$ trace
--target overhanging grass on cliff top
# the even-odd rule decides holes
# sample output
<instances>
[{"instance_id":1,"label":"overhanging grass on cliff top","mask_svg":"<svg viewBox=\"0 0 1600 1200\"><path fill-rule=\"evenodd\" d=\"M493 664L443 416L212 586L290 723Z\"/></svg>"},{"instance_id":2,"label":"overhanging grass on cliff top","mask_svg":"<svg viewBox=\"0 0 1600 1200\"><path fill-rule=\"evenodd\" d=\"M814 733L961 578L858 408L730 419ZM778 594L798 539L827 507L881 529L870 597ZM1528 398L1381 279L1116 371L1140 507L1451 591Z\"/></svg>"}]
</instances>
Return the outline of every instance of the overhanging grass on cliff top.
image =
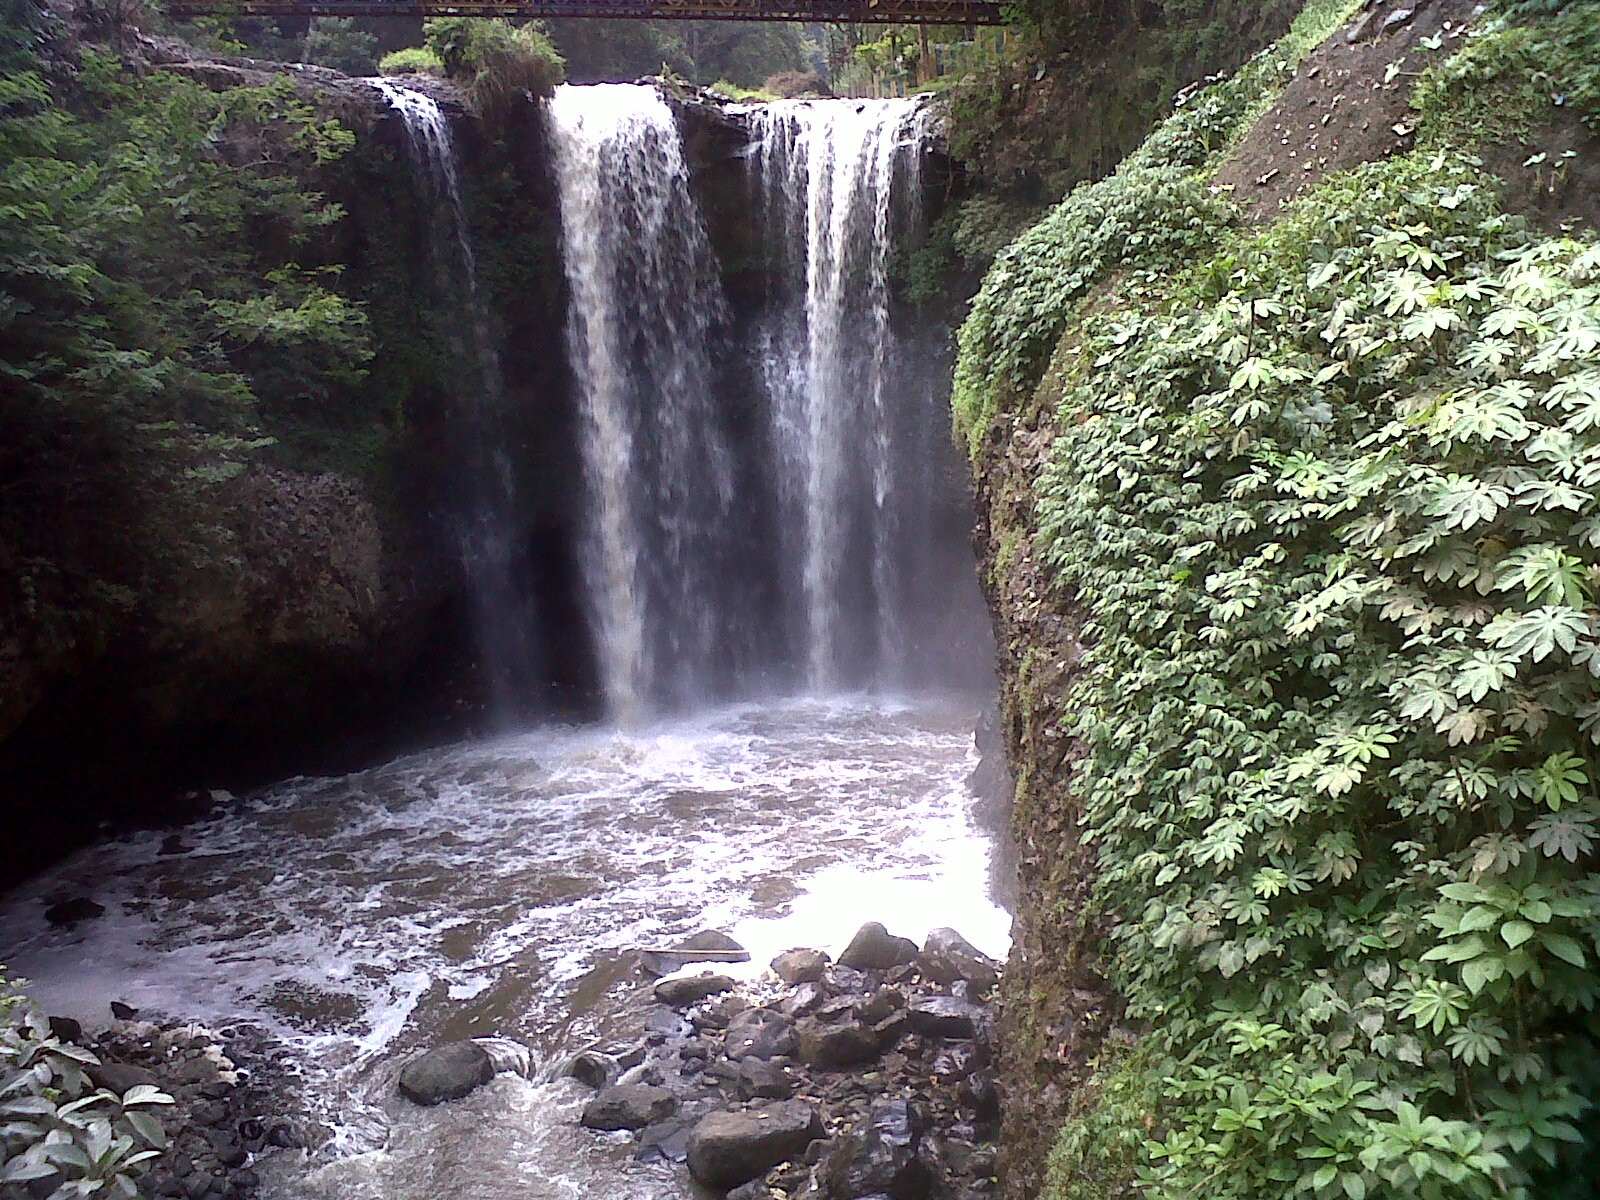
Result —
<instances>
[{"instance_id":1,"label":"overhanging grass on cliff top","mask_svg":"<svg viewBox=\"0 0 1600 1200\"><path fill-rule=\"evenodd\" d=\"M1229 145L1264 112L1304 57L1360 7L1360 0L1312 0L1280 43L1256 57L1231 79L1202 91L1170 118L1110 178L1080 188L998 256L961 331L953 399L955 422L975 458L993 419L1027 404L1074 306L1098 284L1120 271L1159 272L1173 270L1209 251L1229 219L1232 206L1206 191L1205 178Z\"/></svg>"},{"instance_id":2,"label":"overhanging grass on cliff top","mask_svg":"<svg viewBox=\"0 0 1600 1200\"><path fill-rule=\"evenodd\" d=\"M1545 236L1498 210L1493 181L1434 128L1420 131L1427 149L1329 181L1265 232L1231 230L1214 198L1146 161L1099 188L1136 188L1149 255L1109 255L1098 234L1047 222L1017 244L1054 242L1043 293L1013 297L992 276L984 325L963 332L969 435L978 449L999 401L1060 408L1052 471L1038 489L1047 560L1087 614L1088 674L1072 702L1089 756L1077 781L1102 873L1099 902L1119 923L1111 965L1133 1016L1150 1022L1140 1054L1064 1134L1052 1166L1052 1194L1066 1199L1133 1185L1153 1197L1522 1197L1594 1194L1593 1166L1577 1144L1590 1098L1600 1094L1593 964L1600 955L1600 792L1590 759L1600 736L1600 498L1600 244ZM1507 71L1559 60L1600 16L1575 5L1534 27L1535 56L1507 58ZM1130 277L1124 294L1081 303L1110 260ZM1219 240L1180 271L1173 251L1200 230ZM1151 1127L1136 1148L1105 1136L1131 1119ZM1146 152L1193 127L1189 110L1156 134ZM1042 323L1031 342L997 339L1031 317ZM1053 350L1055 367L1036 398L1031 391Z\"/></svg>"}]
</instances>

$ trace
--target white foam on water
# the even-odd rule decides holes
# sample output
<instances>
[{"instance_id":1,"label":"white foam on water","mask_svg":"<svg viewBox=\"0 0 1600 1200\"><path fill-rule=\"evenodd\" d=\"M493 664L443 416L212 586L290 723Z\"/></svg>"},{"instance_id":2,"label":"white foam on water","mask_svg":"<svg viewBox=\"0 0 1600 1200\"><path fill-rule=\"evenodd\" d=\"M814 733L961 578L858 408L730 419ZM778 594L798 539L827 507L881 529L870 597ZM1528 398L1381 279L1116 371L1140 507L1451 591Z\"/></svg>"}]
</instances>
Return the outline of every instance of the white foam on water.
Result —
<instances>
[{"instance_id":1,"label":"white foam on water","mask_svg":"<svg viewBox=\"0 0 1600 1200\"><path fill-rule=\"evenodd\" d=\"M575 1017L574 990L630 949L664 945L703 927L728 929L753 951L745 975L759 974L777 951L804 944L838 952L866 919L920 940L933 925L953 925L986 952L1004 954L1007 918L986 896L987 844L968 819L973 707L955 702L890 703L856 700L745 705L640 731L550 729L444 748L343 778L289 780L181 832L192 853L160 856L161 835L143 834L88 849L0 902L0 960L28 979L47 1010L99 1023L115 998L144 1010L219 1024L246 1019L288 1042L317 1116L334 1130L333 1144L313 1161L274 1166L272 1197L664 1196L685 1185L677 1173L633 1165L628 1151L575 1129L577 1094L570 1083L503 1079L446 1112L416 1109L394 1097L394 1072L405 1055L442 1037L500 1035L532 1048L535 1077L597 1031L642 982L611 983ZM49 901L82 894L106 905L106 916L65 931L42 917ZM471 1153L451 1148L470 1131Z\"/></svg>"}]
</instances>

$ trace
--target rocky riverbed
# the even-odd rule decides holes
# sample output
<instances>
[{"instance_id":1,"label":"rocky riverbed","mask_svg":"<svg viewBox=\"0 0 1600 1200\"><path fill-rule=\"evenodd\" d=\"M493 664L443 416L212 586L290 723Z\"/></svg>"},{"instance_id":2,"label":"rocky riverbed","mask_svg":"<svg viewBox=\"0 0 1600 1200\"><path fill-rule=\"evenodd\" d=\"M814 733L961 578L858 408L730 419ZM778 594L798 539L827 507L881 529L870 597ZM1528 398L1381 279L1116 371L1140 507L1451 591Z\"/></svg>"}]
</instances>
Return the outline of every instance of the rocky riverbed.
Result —
<instances>
[{"instance_id":1,"label":"rocky riverbed","mask_svg":"<svg viewBox=\"0 0 1600 1200\"><path fill-rule=\"evenodd\" d=\"M594 1090L579 1119L595 1136L626 1144L638 1160L679 1163L700 1185L742 1200L796 1197L825 1200L888 1196L901 1200L983 1196L991 1191L999 1105L991 1070L998 964L950 929L933 930L921 947L873 922L862 927L835 963L820 949L780 953L761 976L741 983L716 965L748 960L748 953L728 936L707 931L667 949L640 954L642 972L660 974L636 1040L583 1050L568 1064L568 1073ZM409 1061L398 1076L401 1094L428 1105L459 1099L491 1079L506 1058L503 1044L488 1040L445 1043Z\"/></svg>"},{"instance_id":2,"label":"rocky riverbed","mask_svg":"<svg viewBox=\"0 0 1600 1200\"><path fill-rule=\"evenodd\" d=\"M247 1029L218 1031L196 1024L143 1021L133 1009L117 1004L109 1025L91 1034L74 1018L51 1017L49 1023L53 1036L92 1052L99 1061L83 1069L93 1087L121 1096L136 1088L152 1085L174 1101L142 1110L159 1120L162 1132L161 1154L138 1179L140 1196L199 1200L247 1200L257 1195L260 1179L255 1168L260 1155L279 1149L301 1148L315 1135L301 1118L283 1111L284 1090L277 1078L281 1048L259 1032Z\"/></svg>"}]
</instances>

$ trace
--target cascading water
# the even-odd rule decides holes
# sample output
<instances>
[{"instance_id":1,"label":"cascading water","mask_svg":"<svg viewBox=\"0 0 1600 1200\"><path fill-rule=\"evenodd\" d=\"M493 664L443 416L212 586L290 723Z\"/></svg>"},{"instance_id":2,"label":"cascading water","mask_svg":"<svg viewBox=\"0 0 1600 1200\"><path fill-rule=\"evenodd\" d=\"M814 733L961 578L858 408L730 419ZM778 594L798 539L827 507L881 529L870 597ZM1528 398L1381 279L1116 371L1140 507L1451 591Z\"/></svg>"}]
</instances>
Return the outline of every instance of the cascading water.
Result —
<instances>
[{"instance_id":1,"label":"cascading water","mask_svg":"<svg viewBox=\"0 0 1600 1200\"><path fill-rule=\"evenodd\" d=\"M689 174L673 113L657 89L634 84L560 88L548 108L561 201L565 268L570 291L569 346L580 395L590 525L582 560L611 715L628 722L657 704L684 706L711 694L719 668L718 637L730 621L725 520L733 500L730 454L716 402L708 342L725 316L718 267L690 188Z\"/></svg>"},{"instance_id":2,"label":"cascading water","mask_svg":"<svg viewBox=\"0 0 1600 1200\"><path fill-rule=\"evenodd\" d=\"M917 431L940 424L936 397L904 377L891 324L889 266L894 241L920 213L921 109L912 101L779 102L751 109L754 138L751 175L758 215L765 223L768 243L785 253L772 300L756 334L770 400L784 559L799 566L786 590L796 601L805 677L812 690L826 692L848 683L898 684L905 671L913 535L933 501L926 484L938 456Z\"/></svg>"},{"instance_id":3,"label":"cascading water","mask_svg":"<svg viewBox=\"0 0 1600 1200\"><path fill-rule=\"evenodd\" d=\"M801 684L814 694L950 680L947 661L917 675L909 666L940 640L925 617L973 588L968 559L951 574L933 551L945 427L938 367L911 363L891 320L890 261L918 233L923 116L911 101L782 102L737 111L749 131L748 174L759 245L770 257L763 294L750 311L730 313L721 292L719 265L695 198L678 122L659 89L636 84L561 89L549 107L569 288L569 347L583 414L589 526L584 555L589 610L611 715L627 720L656 708ZM753 396L714 367L714 349L747 333L760 360Z\"/></svg>"},{"instance_id":4,"label":"cascading water","mask_svg":"<svg viewBox=\"0 0 1600 1200\"><path fill-rule=\"evenodd\" d=\"M467 459L463 471L467 506L457 529L461 556L469 580L481 663L493 716L503 724L527 709L541 681L525 550L518 534L516 477L502 435L505 401L498 354L478 279L477 265L459 182L458 158L448 118L434 99L395 80L380 78L370 81L405 123L409 156L430 217L430 264L439 301L434 313L442 320L453 359L470 374L458 400L457 426Z\"/></svg>"}]
</instances>

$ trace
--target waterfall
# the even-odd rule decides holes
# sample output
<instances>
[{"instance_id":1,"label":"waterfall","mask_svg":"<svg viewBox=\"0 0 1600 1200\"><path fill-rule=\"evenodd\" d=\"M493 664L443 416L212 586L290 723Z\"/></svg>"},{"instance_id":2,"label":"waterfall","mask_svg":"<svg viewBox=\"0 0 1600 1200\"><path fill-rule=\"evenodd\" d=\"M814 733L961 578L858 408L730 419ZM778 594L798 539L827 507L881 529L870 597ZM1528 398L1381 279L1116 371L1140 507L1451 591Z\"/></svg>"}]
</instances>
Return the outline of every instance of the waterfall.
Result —
<instances>
[{"instance_id":1,"label":"waterfall","mask_svg":"<svg viewBox=\"0 0 1600 1200\"><path fill-rule=\"evenodd\" d=\"M464 373L458 395L456 420L466 458L462 465L467 504L457 526L458 547L470 587L480 658L494 718L503 723L528 706L542 680L526 557L518 523L516 477L503 434L506 402L493 332L481 288L459 180L458 158L447 116L432 98L389 78L369 80L404 122L409 156L430 220L430 265L437 294L435 316L442 320L453 359Z\"/></svg>"},{"instance_id":2,"label":"waterfall","mask_svg":"<svg viewBox=\"0 0 1600 1200\"><path fill-rule=\"evenodd\" d=\"M569 351L579 392L589 524L581 557L608 708L625 722L658 706L686 706L713 694L725 657L719 642L739 616L726 522L733 502L732 458L719 413L709 343L726 316L718 265L693 196L680 134L672 112L657 88L637 85L561 87L547 108L560 198L565 270L569 288Z\"/></svg>"},{"instance_id":3,"label":"waterfall","mask_svg":"<svg viewBox=\"0 0 1600 1200\"><path fill-rule=\"evenodd\" d=\"M862 681L864 663L870 681L893 684L905 671L913 554L906 536L934 501L926 484L937 455L924 434L941 425L936 398L904 377L891 326L889 272L898 208L903 230L920 216L918 156L923 138L920 109L913 101L778 102L751 109L754 134L751 175L758 214L770 242L784 248L775 296L757 330L758 352L763 360L777 462L779 523L787 561L798 565L787 590L799 601L798 629L806 678L815 692Z\"/></svg>"}]
</instances>

